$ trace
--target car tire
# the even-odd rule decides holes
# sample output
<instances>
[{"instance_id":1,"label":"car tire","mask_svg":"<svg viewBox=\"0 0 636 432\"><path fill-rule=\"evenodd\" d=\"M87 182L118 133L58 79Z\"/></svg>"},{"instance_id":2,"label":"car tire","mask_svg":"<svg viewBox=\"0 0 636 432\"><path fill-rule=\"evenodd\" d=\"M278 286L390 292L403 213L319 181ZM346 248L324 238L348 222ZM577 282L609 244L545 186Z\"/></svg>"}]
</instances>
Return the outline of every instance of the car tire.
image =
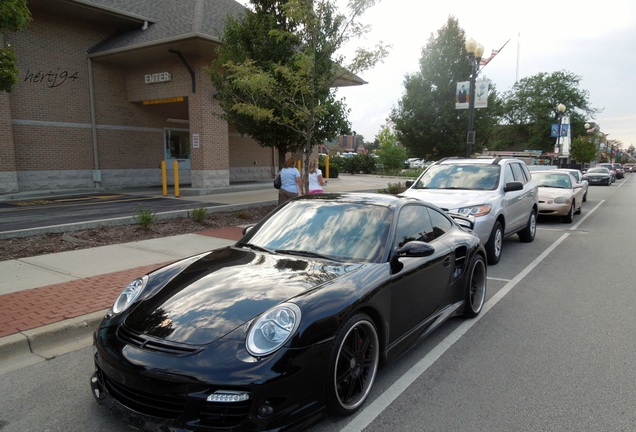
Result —
<instances>
[{"instance_id":1,"label":"car tire","mask_svg":"<svg viewBox=\"0 0 636 432\"><path fill-rule=\"evenodd\" d=\"M575 210L575 203L573 202L570 208L568 215L563 217L563 222L566 223L572 223L573 221Z\"/></svg>"},{"instance_id":2,"label":"car tire","mask_svg":"<svg viewBox=\"0 0 636 432\"><path fill-rule=\"evenodd\" d=\"M521 242L531 242L535 239L536 229L537 220L536 211L533 209L529 218L528 223L524 229L518 233Z\"/></svg>"},{"instance_id":3,"label":"car tire","mask_svg":"<svg viewBox=\"0 0 636 432\"><path fill-rule=\"evenodd\" d=\"M608 179L606 186L607 184L607 186L611 186L611 179Z\"/></svg>"},{"instance_id":4,"label":"car tire","mask_svg":"<svg viewBox=\"0 0 636 432\"><path fill-rule=\"evenodd\" d=\"M489 265L494 265L498 263L500 259L503 245L503 231L501 223L498 221L496 221L488 241L485 246L487 255L487 260Z\"/></svg>"},{"instance_id":5,"label":"car tire","mask_svg":"<svg viewBox=\"0 0 636 432\"><path fill-rule=\"evenodd\" d=\"M359 409L367 398L374 382L379 364L379 340L376 328L370 317L363 313L358 313L349 318L341 327L338 332L333 346L329 364L327 388L327 406L330 413L337 415L348 415Z\"/></svg>"},{"instance_id":6,"label":"car tire","mask_svg":"<svg viewBox=\"0 0 636 432\"><path fill-rule=\"evenodd\" d=\"M582 202L587 202L587 191L586 191L583 197Z\"/></svg>"},{"instance_id":7,"label":"car tire","mask_svg":"<svg viewBox=\"0 0 636 432\"><path fill-rule=\"evenodd\" d=\"M482 256L480 255L476 255L469 267L467 274L464 299L465 304L463 314L464 317L471 318L478 316L482 309L485 301L487 282L487 272L486 265Z\"/></svg>"}]
</instances>

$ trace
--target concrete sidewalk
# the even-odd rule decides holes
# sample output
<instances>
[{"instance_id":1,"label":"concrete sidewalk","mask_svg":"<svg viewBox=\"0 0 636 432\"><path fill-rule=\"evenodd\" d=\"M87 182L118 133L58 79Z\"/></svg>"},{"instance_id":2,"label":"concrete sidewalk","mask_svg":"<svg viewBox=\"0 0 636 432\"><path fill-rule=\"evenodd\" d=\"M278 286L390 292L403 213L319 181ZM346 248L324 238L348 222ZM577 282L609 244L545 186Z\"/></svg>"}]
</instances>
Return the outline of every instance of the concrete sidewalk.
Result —
<instances>
[{"instance_id":1,"label":"concrete sidewalk","mask_svg":"<svg viewBox=\"0 0 636 432\"><path fill-rule=\"evenodd\" d=\"M127 284L139 276L179 259L232 244L242 236L242 227L233 227L176 236L33 257L0 262L0 365L1 375L88 345L92 342L92 333L104 315ZM277 201L277 191L272 188L257 190L240 190L207 197L197 196L193 198L226 203L220 211L272 204ZM399 179L359 175L341 175L341 179L333 179L324 190L331 192L360 191L374 192ZM95 227L110 221L94 221Z\"/></svg>"}]
</instances>

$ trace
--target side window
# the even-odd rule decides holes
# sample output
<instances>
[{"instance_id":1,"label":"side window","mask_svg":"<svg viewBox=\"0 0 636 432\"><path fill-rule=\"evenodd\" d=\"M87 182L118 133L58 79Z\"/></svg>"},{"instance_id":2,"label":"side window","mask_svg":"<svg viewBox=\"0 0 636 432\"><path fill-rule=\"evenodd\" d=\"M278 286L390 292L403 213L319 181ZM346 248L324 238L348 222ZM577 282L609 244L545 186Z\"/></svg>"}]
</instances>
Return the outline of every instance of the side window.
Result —
<instances>
[{"instance_id":1,"label":"side window","mask_svg":"<svg viewBox=\"0 0 636 432\"><path fill-rule=\"evenodd\" d=\"M433 232L435 236L435 238L439 238L447 232L452 228L452 223L444 215L437 211L429 208L428 210L433 228Z\"/></svg>"},{"instance_id":2,"label":"side window","mask_svg":"<svg viewBox=\"0 0 636 432\"><path fill-rule=\"evenodd\" d=\"M526 178L526 182L530 181L531 177L531 175L526 165L527 164L521 164L522 169Z\"/></svg>"},{"instance_id":3,"label":"side window","mask_svg":"<svg viewBox=\"0 0 636 432\"><path fill-rule=\"evenodd\" d=\"M515 178L516 180L521 182L521 183L525 184L527 181L525 178L520 164L516 163L512 163L514 164L511 164Z\"/></svg>"},{"instance_id":4,"label":"side window","mask_svg":"<svg viewBox=\"0 0 636 432\"><path fill-rule=\"evenodd\" d=\"M504 185L510 182L515 180L514 177L512 169L509 163L507 166L506 164L504 179Z\"/></svg>"},{"instance_id":5,"label":"side window","mask_svg":"<svg viewBox=\"0 0 636 432\"><path fill-rule=\"evenodd\" d=\"M426 207L418 205L409 205L402 209L399 216L396 233L395 246L400 247L410 241L417 240L425 242L429 242L435 238L433 231L433 227Z\"/></svg>"}]
</instances>

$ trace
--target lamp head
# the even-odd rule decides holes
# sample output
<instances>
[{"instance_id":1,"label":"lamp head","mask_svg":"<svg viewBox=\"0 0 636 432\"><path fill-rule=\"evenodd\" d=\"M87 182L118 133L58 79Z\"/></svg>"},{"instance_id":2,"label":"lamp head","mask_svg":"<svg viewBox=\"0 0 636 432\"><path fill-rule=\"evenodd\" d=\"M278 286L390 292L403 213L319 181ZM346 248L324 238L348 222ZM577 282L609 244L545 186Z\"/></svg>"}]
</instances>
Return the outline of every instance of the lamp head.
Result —
<instances>
[{"instance_id":1,"label":"lamp head","mask_svg":"<svg viewBox=\"0 0 636 432\"><path fill-rule=\"evenodd\" d=\"M566 108L561 102L557 107L558 111L562 113L565 112Z\"/></svg>"},{"instance_id":2,"label":"lamp head","mask_svg":"<svg viewBox=\"0 0 636 432\"><path fill-rule=\"evenodd\" d=\"M584 125L586 129L589 129L590 128L590 124L588 123L587 123Z\"/></svg>"},{"instance_id":3,"label":"lamp head","mask_svg":"<svg viewBox=\"0 0 636 432\"><path fill-rule=\"evenodd\" d=\"M475 57L477 58L481 58L483 54L484 50L484 49L483 45L479 44L477 44L475 51Z\"/></svg>"},{"instance_id":4,"label":"lamp head","mask_svg":"<svg viewBox=\"0 0 636 432\"><path fill-rule=\"evenodd\" d=\"M470 39L466 41L465 46L466 49L469 54L474 54L477 46L477 42L474 39L470 38Z\"/></svg>"}]
</instances>

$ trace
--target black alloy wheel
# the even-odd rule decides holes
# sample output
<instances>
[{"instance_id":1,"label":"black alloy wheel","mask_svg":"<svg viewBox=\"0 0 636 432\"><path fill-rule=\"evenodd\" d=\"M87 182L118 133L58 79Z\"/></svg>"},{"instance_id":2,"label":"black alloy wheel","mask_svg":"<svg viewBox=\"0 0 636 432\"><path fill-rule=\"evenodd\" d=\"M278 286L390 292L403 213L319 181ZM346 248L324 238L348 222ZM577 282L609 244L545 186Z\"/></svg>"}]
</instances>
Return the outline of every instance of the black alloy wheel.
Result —
<instances>
[{"instance_id":1,"label":"black alloy wheel","mask_svg":"<svg viewBox=\"0 0 636 432\"><path fill-rule=\"evenodd\" d=\"M487 272L486 265L482 256L476 255L471 264L468 270L465 291L465 305L463 313L464 317L473 318L477 316L481 311L485 302L487 282Z\"/></svg>"},{"instance_id":2,"label":"black alloy wheel","mask_svg":"<svg viewBox=\"0 0 636 432\"><path fill-rule=\"evenodd\" d=\"M368 396L374 382L379 362L379 341L375 325L369 316L363 313L359 313L354 315L345 322L339 330L333 346L329 368L327 390L327 403L329 411L334 414L343 415L348 415L359 409Z\"/></svg>"}]
</instances>

